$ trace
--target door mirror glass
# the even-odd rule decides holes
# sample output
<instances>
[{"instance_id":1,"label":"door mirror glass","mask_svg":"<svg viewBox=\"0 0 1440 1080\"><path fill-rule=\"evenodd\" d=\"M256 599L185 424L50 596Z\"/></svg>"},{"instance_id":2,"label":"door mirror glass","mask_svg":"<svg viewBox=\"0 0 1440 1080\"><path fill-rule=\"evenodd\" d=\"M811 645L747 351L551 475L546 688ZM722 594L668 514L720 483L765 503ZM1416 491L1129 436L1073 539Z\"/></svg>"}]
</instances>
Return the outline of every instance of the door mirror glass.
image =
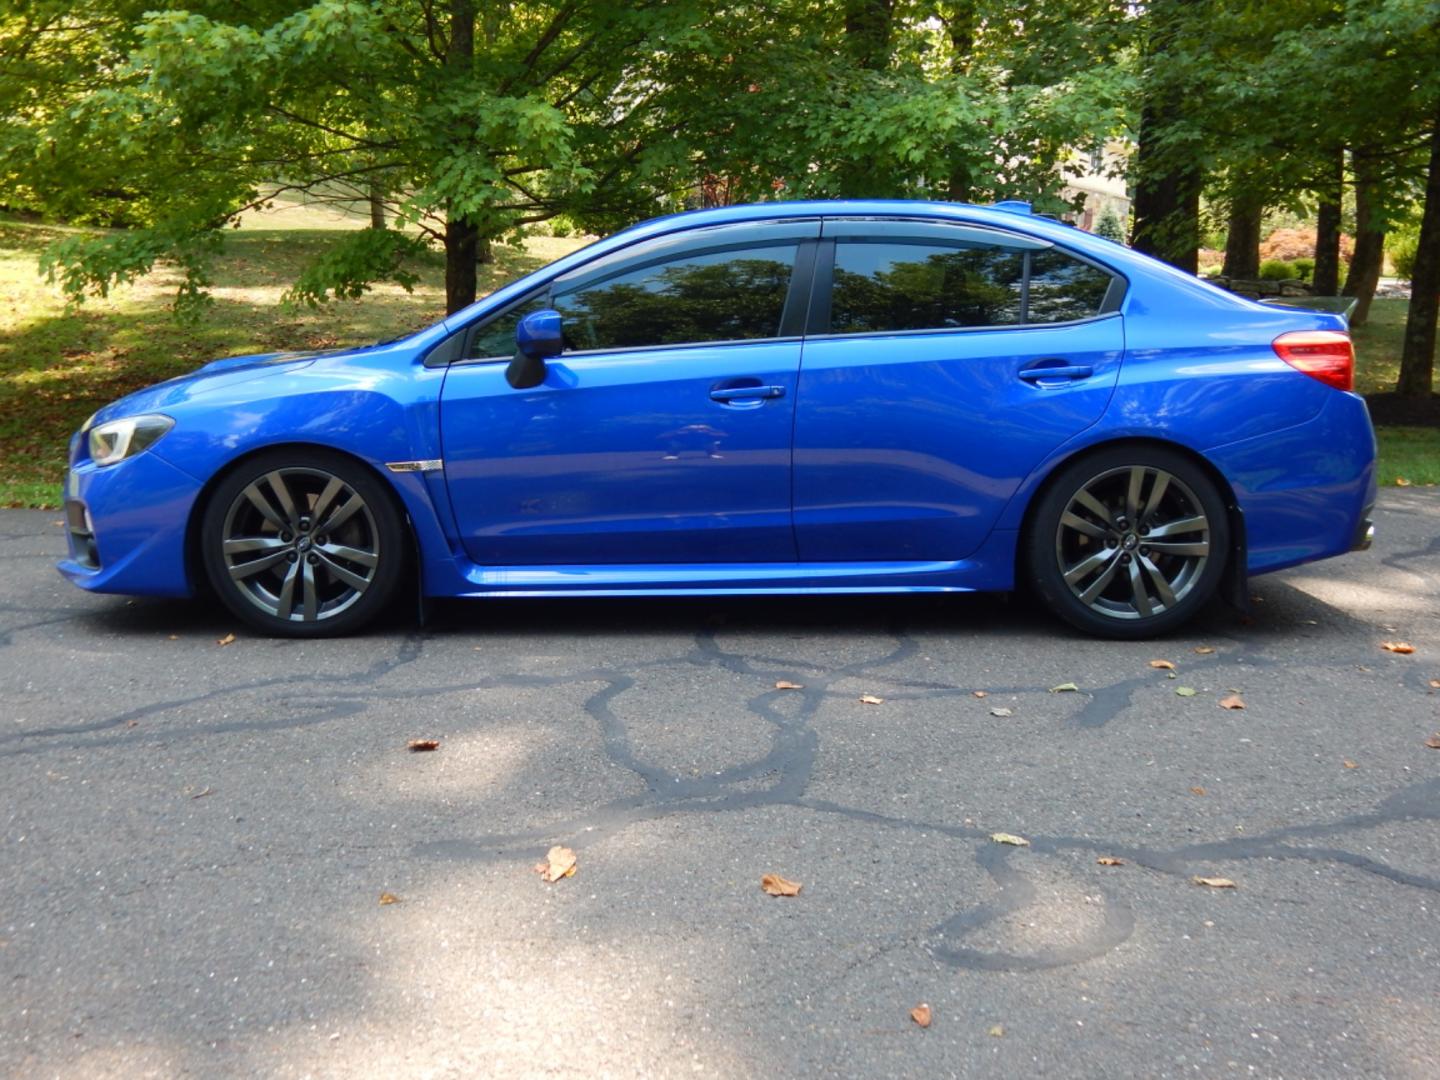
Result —
<instances>
[{"instance_id":1,"label":"door mirror glass","mask_svg":"<svg viewBox=\"0 0 1440 1080\"><path fill-rule=\"evenodd\" d=\"M545 360L559 355L564 349L561 314L550 308L526 314L515 327L516 353L506 372L507 381L514 389L531 388L543 382L545 377Z\"/></svg>"}]
</instances>

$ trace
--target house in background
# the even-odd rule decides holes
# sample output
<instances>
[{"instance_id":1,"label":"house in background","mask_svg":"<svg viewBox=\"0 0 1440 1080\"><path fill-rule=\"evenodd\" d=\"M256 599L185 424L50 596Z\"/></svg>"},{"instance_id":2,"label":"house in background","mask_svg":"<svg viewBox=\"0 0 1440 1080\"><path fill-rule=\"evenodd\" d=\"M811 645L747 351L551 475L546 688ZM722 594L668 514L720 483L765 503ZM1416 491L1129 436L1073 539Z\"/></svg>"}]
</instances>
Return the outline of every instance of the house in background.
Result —
<instances>
[{"instance_id":1,"label":"house in background","mask_svg":"<svg viewBox=\"0 0 1440 1080\"><path fill-rule=\"evenodd\" d=\"M1063 216L1086 231L1093 231L1100 216L1107 207L1113 210L1122 223L1128 223L1131 207L1131 198L1125 177L1132 149L1128 141L1113 139L1087 152L1077 150L1061 168L1064 181L1060 197L1080 205L1081 209Z\"/></svg>"}]
</instances>

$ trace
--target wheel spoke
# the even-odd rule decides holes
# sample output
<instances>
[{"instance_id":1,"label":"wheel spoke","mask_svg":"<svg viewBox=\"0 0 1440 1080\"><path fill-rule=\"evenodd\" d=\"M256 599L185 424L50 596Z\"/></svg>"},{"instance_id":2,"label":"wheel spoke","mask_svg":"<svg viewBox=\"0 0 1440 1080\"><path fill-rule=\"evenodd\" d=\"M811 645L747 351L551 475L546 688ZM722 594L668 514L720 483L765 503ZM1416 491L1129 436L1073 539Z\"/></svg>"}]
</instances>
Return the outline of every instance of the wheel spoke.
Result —
<instances>
[{"instance_id":1,"label":"wheel spoke","mask_svg":"<svg viewBox=\"0 0 1440 1080\"><path fill-rule=\"evenodd\" d=\"M287 620L291 619L294 606L295 595L295 589L300 572L300 567L305 564L300 560L290 566L283 583L279 594L275 612L278 617Z\"/></svg>"},{"instance_id":2,"label":"wheel spoke","mask_svg":"<svg viewBox=\"0 0 1440 1080\"><path fill-rule=\"evenodd\" d=\"M251 484L244 489L243 495L260 514L277 529L283 532L293 528L276 510L260 489L258 482Z\"/></svg>"},{"instance_id":3,"label":"wheel spoke","mask_svg":"<svg viewBox=\"0 0 1440 1080\"><path fill-rule=\"evenodd\" d=\"M318 533L325 532L332 532L347 521L364 507L364 503L358 494L352 494L350 498L343 504L327 519L321 524L316 525L314 531Z\"/></svg>"},{"instance_id":4,"label":"wheel spoke","mask_svg":"<svg viewBox=\"0 0 1440 1080\"><path fill-rule=\"evenodd\" d=\"M378 562L378 556L373 552L349 546L332 544L316 545L316 550L328 556L338 558L370 568L374 567Z\"/></svg>"},{"instance_id":5,"label":"wheel spoke","mask_svg":"<svg viewBox=\"0 0 1440 1080\"><path fill-rule=\"evenodd\" d=\"M1134 528L1138 519L1142 490L1146 472L1145 468L1140 466L1134 466L1130 469L1129 480L1125 503L1125 514L1131 528Z\"/></svg>"},{"instance_id":6,"label":"wheel spoke","mask_svg":"<svg viewBox=\"0 0 1440 1080\"><path fill-rule=\"evenodd\" d=\"M293 499L282 474L278 471L268 473L265 478L275 496L278 504L287 519L289 529L294 530L299 526L299 516Z\"/></svg>"},{"instance_id":7,"label":"wheel spoke","mask_svg":"<svg viewBox=\"0 0 1440 1080\"><path fill-rule=\"evenodd\" d=\"M332 475L316 499L311 513L313 523L322 521L335 498L345 487L342 481Z\"/></svg>"},{"instance_id":8,"label":"wheel spoke","mask_svg":"<svg viewBox=\"0 0 1440 1080\"><path fill-rule=\"evenodd\" d=\"M1112 560L1100 575L1079 595L1079 599L1088 606L1093 604L1112 580L1121 564L1118 554L1114 554Z\"/></svg>"},{"instance_id":9,"label":"wheel spoke","mask_svg":"<svg viewBox=\"0 0 1440 1080\"><path fill-rule=\"evenodd\" d=\"M315 575L315 568L307 559L301 562L302 588L302 616L305 621L315 621L318 616L318 593Z\"/></svg>"},{"instance_id":10,"label":"wheel spoke","mask_svg":"<svg viewBox=\"0 0 1440 1080\"><path fill-rule=\"evenodd\" d=\"M1180 556L1193 557L1199 557L1208 555L1209 551L1208 541L1172 541L1166 540L1156 541L1147 539L1146 544L1149 549L1157 553Z\"/></svg>"},{"instance_id":11,"label":"wheel spoke","mask_svg":"<svg viewBox=\"0 0 1440 1080\"><path fill-rule=\"evenodd\" d=\"M1156 477L1142 513L1142 519L1149 520L1157 511L1170 483L1171 477L1169 473L1157 470Z\"/></svg>"},{"instance_id":12,"label":"wheel spoke","mask_svg":"<svg viewBox=\"0 0 1440 1080\"><path fill-rule=\"evenodd\" d=\"M1101 522L1108 524L1112 516L1110 511L1086 489L1081 489L1074 497L1071 504L1072 509L1076 503L1087 510Z\"/></svg>"},{"instance_id":13,"label":"wheel spoke","mask_svg":"<svg viewBox=\"0 0 1440 1080\"><path fill-rule=\"evenodd\" d=\"M1147 543L1159 538L1170 537L1198 531L1208 531L1208 519L1203 515L1199 515L1168 522L1151 528L1146 538Z\"/></svg>"},{"instance_id":14,"label":"wheel spoke","mask_svg":"<svg viewBox=\"0 0 1440 1080\"><path fill-rule=\"evenodd\" d=\"M1116 557L1116 552L1109 549L1101 549L1094 552L1063 572L1066 583L1074 586L1091 574L1101 569L1109 561Z\"/></svg>"},{"instance_id":15,"label":"wheel spoke","mask_svg":"<svg viewBox=\"0 0 1440 1080\"><path fill-rule=\"evenodd\" d=\"M291 544L276 537L239 537L224 540L223 550L226 555L235 555L256 552L271 552L288 549Z\"/></svg>"},{"instance_id":16,"label":"wheel spoke","mask_svg":"<svg viewBox=\"0 0 1440 1080\"><path fill-rule=\"evenodd\" d=\"M358 592L362 592L368 587L369 583L367 579L356 574L327 556L324 552L318 552L321 561L331 575Z\"/></svg>"},{"instance_id":17,"label":"wheel spoke","mask_svg":"<svg viewBox=\"0 0 1440 1080\"><path fill-rule=\"evenodd\" d=\"M287 550L280 550L246 562L229 566L229 573L232 580L239 581L253 576L278 564L284 560L287 554Z\"/></svg>"},{"instance_id":18,"label":"wheel spoke","mask_svg":"<svg viewBox=\"0 0 1440 1080\"><path fill-rule=\"evenodd\" d=\"M1132 602L1136 610L1141 617L1147 617L1153 614L1153 608L1146 589L1140 566L1137 560L1132 560L1127 567L1132 596Z\"/></svg>"},{"instance_id":19,"label":"wheel spoke","mask_svg":"<svg viewBox=\"0 0 1440 1080\"><path fill-rule=\"evenodd\" d=\"M1075 514L1067 509L1061 517L1061 524L1096 539L1103 539L1106 535L1106 529Z\"/></svg>"},{"instance_id":20,"label":"wheel spoke","mask_svg":"<svg viewBox=\"0 0 1440 1080\"><path fill-rule=\"evenodd\" d=\"M1138 558L1138 561L1153 585L1158 598L1167 610L1173 607L1177 603L1177 599L1169 582L1161 571L1149 559L1142 556Z\"/></svg>"}]
</instances>

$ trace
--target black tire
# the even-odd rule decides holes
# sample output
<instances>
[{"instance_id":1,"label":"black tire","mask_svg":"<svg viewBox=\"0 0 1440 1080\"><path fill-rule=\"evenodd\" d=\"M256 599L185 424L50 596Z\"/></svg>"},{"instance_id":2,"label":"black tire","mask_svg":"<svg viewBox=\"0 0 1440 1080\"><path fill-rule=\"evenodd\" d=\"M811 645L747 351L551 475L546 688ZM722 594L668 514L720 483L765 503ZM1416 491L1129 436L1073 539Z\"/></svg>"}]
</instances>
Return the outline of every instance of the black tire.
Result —
<instances>
[{"instance_id":1,"label":"black tire","mask_svg":"<svg viewBox=\"0 0 1440 1080\"><path fill-rule=\"evenodd\" d=\"M222 603L248 626L274 636L301 637L337 636L355 632L373 621L386 607L406 573L407 549L404 522L392 492L365 467L343 455L318 449L292 448L265 452L242 463L215 488L206 504L200 530L201 554L206 573Z\"/></svg>"},{"instance_id":2,"label":"black tire","mask_svg":"<svg viewBox=\"0 0 1440 1080\"><path fill-rule=\"evenodd\" d=\"M1210 599L1223 576L1230 553L1229 519L1224 499L1204 469L1179 452L1160 447L1139 445L1101 450L1065 465L1046 483L1022 540L1024 564L1036 593L1054 613L1078 629L1105 638L1136 640L1170 632L1193 617Z\"/></svg>"}]
</instances>

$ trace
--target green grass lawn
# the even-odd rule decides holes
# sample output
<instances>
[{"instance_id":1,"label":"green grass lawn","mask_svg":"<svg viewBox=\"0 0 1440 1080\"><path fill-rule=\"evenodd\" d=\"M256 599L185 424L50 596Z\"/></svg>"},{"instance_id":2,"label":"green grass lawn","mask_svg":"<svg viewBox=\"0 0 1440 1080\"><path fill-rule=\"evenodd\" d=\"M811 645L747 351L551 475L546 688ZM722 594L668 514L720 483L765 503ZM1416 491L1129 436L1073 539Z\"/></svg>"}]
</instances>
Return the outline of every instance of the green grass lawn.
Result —
<instances>
[{"instance_id":1,"label":"green grass lawn","mask_svg":"<svg viewBox=\"0 0 1440 1080\"><path fill-rule=\"evenodd\" d=\"M282 306L279 298L304 264L357 222L328 211L296 206L283 208L285 217L247 219L246 228L230 233L214 268L214 306L199 325L178 324L168 311L177 277L165 269L69 312L58 291L36 275L39 249L66 230L23 222L0 221L0 506L56 507L69 437L92 411L131 390L190 371L213 358L239 354L373 341L419 329L443 316L443 264L437 252L420 266L421 282L411 294L395 286L379 286L363 298L315 310ZM1368 327L1357 329L1357 389L1371 394L1394 386L1406 301L1376 300ZM1380 428L1382 483L1440 484L1440 428ZM497 247L497 262L484 270L482 293L579 246L577 239L535 238L523 250ZM260 227L282 221L284 229Z\"/></svg>"}]
</instances>

